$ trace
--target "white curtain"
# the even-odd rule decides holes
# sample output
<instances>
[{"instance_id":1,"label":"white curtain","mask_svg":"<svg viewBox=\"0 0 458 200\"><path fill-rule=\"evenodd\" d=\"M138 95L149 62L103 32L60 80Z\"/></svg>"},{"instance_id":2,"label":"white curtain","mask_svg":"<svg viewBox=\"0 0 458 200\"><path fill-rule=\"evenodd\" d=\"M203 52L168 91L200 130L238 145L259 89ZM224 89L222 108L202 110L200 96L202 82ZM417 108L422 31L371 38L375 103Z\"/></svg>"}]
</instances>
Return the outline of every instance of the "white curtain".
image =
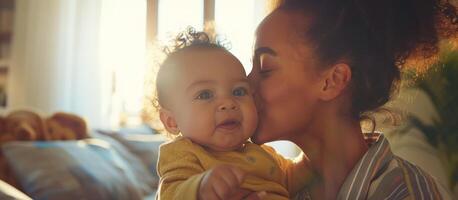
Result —
<instances>
[{"instance_id":1,"label":"white curtain","mask_svg":"<svg viewBox=\"0 0 458 200\"><path fill-rule=\"evenodd\" d=\"M110 85L109 70L101 67L99 56L100 36L100 17L102 0L16 0L16 9L11 72L9 79L9 109L27 108L37 110L47 114L58 111L72 112L86 118L92 128L99 127L106 127L110 125L109 118Z\"/></svg>"}]
</instances>

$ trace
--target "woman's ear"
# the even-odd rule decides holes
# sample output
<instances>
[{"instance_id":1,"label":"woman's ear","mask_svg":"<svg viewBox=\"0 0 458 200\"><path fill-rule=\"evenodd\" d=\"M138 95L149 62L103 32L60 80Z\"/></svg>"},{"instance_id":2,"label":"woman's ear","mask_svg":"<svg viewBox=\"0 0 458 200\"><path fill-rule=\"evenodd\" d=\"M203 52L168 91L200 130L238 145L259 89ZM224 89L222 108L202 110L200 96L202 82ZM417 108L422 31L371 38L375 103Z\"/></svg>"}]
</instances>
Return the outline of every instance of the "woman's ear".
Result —
<instances>
[{"instance_id":1,"label":"woman's ear","mask_svg":"<svg viewBox=\"0 0 458 200\"><path fill-rule=\"evenodd\" d=\"M176 120L172 112L169 110L162 108L161 108L159 112L160 112L160 119L163 124L168 132L172 134L177 134L179 133L179 129L177 125Z\"/></svg>"},{"instance_id":2,"label":"woman's ear","mask_svg":"<svg viewBox=\"0 0 458 200\"><path fill-rule=\"evenodd\" d=\"M340 95L346 89L350 82L352 77L352 74L351 69L348 64L343 63L340 63L336 64L325 72L324 79L323 88L322 86L320 98L325 101L328 101L334 99Z\"/></svg>"}]
</instances>

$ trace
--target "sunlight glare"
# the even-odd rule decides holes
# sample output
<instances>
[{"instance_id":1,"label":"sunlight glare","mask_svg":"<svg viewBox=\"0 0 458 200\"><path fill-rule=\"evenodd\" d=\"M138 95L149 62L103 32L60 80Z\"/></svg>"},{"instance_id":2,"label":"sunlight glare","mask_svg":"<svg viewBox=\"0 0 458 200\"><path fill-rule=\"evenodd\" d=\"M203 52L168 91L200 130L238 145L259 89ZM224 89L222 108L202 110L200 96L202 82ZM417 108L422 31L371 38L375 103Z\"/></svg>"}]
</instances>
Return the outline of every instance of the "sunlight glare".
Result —
<instances>
[{"instance_id":1,"label":"sunlight glare","mask_svg":"<svg viewBox=\"0 0 458 200\"><path fill-rule=\"evenodd\" d=\"M225 39L231 43L231 47L230 51L242 62L247 73L251 72L251 60L255 29L261 20L266 15L264 7L266 0L223 0L216 0L215 11L215 21L217 34L221 35Z\"/></svg>"},{"instance_id":2,"label":"sunlight glare","mask_svg":"<svg viewBox=\"0 0 458 200\"><path fill-rule=\"evenodd\" d=\"M158 29L158 39L162 41L167 41L174 37L177 33L183 31L187 26L191 26L198 30L203 30L203 0L167 0L165 1L159 1Z\"/></svg>"},{"instance_id":3,"label":"sunlight glare","mask_svg":"<svg viewBox=\"0 0 458 200\"><path fill-rule=\"evenodd\" d=\"M146 38L146 1L136 0L138 1L120 0L103 0L102 4L100 38L101 42L100 46L101 62L102 66L112 73L105 75L107 80L110 80L107 87L113 88L111 92L110 107L109 113L115 118L113 124L117 124L119 116L126 113L138 115L142 108L145 62L145 54L146 48L145 44Z\"/></svg>"}]
</instances>

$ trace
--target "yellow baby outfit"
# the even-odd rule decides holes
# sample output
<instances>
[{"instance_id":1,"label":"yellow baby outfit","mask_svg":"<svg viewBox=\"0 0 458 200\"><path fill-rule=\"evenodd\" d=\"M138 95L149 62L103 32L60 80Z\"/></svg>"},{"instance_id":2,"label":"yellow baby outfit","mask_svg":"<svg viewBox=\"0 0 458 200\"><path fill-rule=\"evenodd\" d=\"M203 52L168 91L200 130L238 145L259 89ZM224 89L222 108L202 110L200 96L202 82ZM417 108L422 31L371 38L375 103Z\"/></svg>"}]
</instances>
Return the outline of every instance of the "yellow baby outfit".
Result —
<instances>
[{"instance_id":1,"label":"yellow baby outfit","mask_svg":"<svg viewBox=\"0 0 458 200\"><path fill-rule=\"evenodd\" d=\"M241 187L253 191L267 191L267 196L263 199L289 199L290 196L294 196L306 183L308 178L305 174L307 170L305 166L293 168L293 160L286 159L276 153L274 149L265 145L261 146L248 142L240 150L224 152L210 152L199 145L184 137L180 137L161 146L160 151L158 165L158 171L160 178L160 184L158 192L158 198L162 200L177 199L187 199L192 200L197 199L197 194L200 182L204 176L206 171L219 164L229 164L238 167L247 173Z\"/></svg>"}]
</instances>

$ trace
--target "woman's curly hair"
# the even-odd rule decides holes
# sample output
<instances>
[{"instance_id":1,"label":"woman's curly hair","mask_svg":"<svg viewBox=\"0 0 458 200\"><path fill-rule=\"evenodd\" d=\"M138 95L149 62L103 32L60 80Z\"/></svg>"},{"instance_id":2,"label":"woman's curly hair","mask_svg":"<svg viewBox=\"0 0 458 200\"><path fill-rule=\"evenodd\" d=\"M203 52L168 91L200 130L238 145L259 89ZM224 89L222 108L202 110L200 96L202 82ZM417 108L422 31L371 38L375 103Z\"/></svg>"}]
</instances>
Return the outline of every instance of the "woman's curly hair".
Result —
<instances>
[{"instance_id":1,"label":"woman's curly hair","mask_svg":"<svg viewBox=\"0 0 458 200\"><path fill-rule=\"evenodd\" d=\"M300 23L308 23L299 32L300 36L312 43L319 61L325 66L331 66L335 63L344 60L348 62L352 70L352 104L351 111L353 116L360 119L365 118L365 113L378 109L390 100L391 96L398 88L400 77L400 70L410 64L410 60L418 61L433 58L438 54L440 39L456 39L458 30L458 18L455 6L447 0L282 0L277 9L302 13L305 20ZM423 67L420 62L416 62L416 66L408 66L419 69Z\"/></svg>"}]
</instances>

